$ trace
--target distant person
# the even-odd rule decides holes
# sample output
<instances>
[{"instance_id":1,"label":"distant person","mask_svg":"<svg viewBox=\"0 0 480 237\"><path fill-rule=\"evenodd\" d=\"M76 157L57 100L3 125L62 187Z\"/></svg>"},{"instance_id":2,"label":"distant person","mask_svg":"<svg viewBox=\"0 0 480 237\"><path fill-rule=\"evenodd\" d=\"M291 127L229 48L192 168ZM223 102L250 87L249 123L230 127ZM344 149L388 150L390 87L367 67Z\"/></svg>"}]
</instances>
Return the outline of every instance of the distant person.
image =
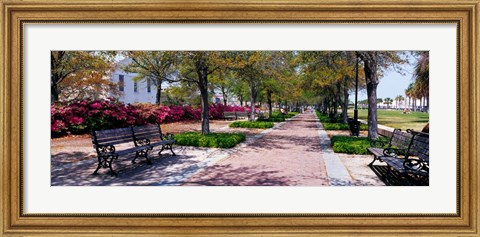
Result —
<instances>
[{"instance_id":1,"label":"distant person","mask_svg":"<svg viewBox=\"0 0 480 237\"><path fill-rule=\"evenodd\" d=\"M403 114L408 114L410 112L408 108L405 108L403 112Z\"/></svg>"}]
</instances>

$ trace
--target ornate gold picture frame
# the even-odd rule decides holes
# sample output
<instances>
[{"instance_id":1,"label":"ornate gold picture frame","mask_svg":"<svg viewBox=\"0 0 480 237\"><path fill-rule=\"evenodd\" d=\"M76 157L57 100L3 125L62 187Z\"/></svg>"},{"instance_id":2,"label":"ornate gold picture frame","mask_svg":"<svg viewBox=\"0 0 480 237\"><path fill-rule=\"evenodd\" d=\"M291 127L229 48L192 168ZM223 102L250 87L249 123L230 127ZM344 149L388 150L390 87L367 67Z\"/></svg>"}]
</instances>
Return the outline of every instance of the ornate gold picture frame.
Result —
<instances>
[{"instance_id":1,"label":"ornate gold picture frame","mask_svg":"<svg viewBox=\"0 0 480 237\"><path fill-rule=\"evenodd\" d=\"M219 235L290 236L294 235L317 236L350 236L356 234L368 236L479 236L479 206L480 199L478 195L479 171L478 153L479 149L479 90L478 61L479 1L436 1L426 0L402 1L398 0L382 1L339 1L327 0L309 1L305 0L283 1L215 1L211 0L189 1L175 0L171 1L91 0L80 1L50 0L3 0L1 4L2 12L2 46L0 91L1 149L1 210L2 236L84 236ZM23 28L24 24L47 23L99 23L103 24L168 22L181 23L286 23L308 24L313 22L386 24L395 23L455 23L457 27L457 78L458 143L457 172L457 214L447 214L267 214L260 213L250 214L137 214L133 213L111 214L25 214L23 207L23 128ZM418 202L434 201L419 198Z\"/></svg>"}]
</instances>

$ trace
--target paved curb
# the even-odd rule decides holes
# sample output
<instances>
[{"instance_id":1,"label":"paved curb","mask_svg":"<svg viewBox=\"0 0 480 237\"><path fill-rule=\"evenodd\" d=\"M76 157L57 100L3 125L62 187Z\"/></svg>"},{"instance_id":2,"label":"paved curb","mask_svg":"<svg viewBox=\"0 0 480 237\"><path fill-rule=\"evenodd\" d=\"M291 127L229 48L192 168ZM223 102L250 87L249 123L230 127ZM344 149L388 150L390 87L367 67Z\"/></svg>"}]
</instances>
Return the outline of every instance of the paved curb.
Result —
<instances>
[{"instance_id":1,"label":"paved curb","mask_svg":"<svg viewBox=\"0 0 480 237\"><path fill-rule=\"evenodd\" d=\"M329 186L353 186L353 180L344 164L343 164L338 156L333 152L330 139L323 126L317 117L316 125L317 125L320 142L321 153L325 163L327 174L329 181Z\"/></svg>"}]
</instances>

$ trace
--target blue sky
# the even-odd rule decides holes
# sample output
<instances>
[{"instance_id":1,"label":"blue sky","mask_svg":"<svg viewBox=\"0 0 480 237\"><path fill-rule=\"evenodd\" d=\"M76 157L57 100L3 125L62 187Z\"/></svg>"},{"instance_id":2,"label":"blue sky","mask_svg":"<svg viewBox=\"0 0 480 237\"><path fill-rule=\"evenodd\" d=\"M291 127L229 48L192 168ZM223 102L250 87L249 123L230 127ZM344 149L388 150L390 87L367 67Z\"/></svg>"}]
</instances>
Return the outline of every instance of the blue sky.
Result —
<instances>
[{"instance_id":1,"label":"blue sky","mask_svg":"<svg viewBox=\"0 0 480 237\"><path fill-rule=\"evenodd\" d=\"M410 58L410 63L403 66L404 76L395 71L391 70L386 71L384 75L380 80L380 82L377 88L377 98L381 98L383 99L387 97L394 99L397 95L401 95L405 97L405 91L409 84L413 82L412 76L414 65L416 61L414 58ZM359 91L358 100L362 100L367 99L367 93L366 89ZM350 99L352 101L354 101L354 93L352 93Z\"/></svg>"}]
</instances>

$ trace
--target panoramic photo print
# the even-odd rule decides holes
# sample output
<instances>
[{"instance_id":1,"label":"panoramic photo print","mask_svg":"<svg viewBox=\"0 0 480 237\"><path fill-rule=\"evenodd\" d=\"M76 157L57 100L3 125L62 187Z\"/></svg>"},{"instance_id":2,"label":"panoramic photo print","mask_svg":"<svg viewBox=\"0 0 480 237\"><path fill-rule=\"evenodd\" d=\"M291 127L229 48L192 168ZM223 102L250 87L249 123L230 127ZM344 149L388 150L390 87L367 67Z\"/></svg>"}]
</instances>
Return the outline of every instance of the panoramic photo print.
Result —
<instances>
[{"instance_id":1,"label":"panoramic photo print","mask_svg":"<svg viewBox=\"0 0 480 237\"><path fill-rule=\"evenodd\" d=\"M429 51L51 51L51 186L429 186Z\"/></svg>"}]
</instances>

